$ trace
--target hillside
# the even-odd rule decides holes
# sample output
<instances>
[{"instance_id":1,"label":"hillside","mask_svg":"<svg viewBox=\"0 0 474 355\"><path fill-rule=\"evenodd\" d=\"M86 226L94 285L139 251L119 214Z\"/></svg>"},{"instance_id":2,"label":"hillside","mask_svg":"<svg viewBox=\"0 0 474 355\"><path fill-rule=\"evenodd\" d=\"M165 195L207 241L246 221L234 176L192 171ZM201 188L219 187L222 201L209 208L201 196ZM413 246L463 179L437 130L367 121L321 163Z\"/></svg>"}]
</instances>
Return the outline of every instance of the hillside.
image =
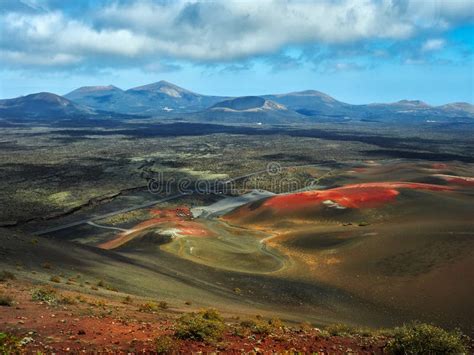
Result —
<instances>
[{"instance_id":1,"label":"hillside","mask_svg":"<svg viewBox=\"0 0 474 355\"><path fill-rule=\"evenodd\" d=\"M83 87L66 94L65 97L78 103L88 105L98 109L128 114L153 115L162 115L172 112L189 112L201 110L206 108L221 100L222 97L209 96L197 94L165 81L159 81L159 82L132 88L125 91L112 86L100 87Z\"/></svg>"},{"instance_id":2,"label":"hillside","mask_svg":"<svg viewBox=\"0 0 474 355\"><path fill-rule=\"evenodd\" d=\"M289 109L283 105L262 97L254 96L246 96L226 100L219 102L206 110L192 115L193 118L198 118L202 120L219 122L238 123L265 124L286 123L300 123L305 121L305 117Z\"/></svg>"},{"instance_id":3,"label":"hillside","mask_svg":"<svg viewBox=\"0 0 474 355\"><path fill-rule=\"evenodd\" d=\"M95 115L95 111L85 106L80 105L58 95L46 92L42 92L12 99L0 100L0 117L5 118L26 119L41 118L39 119L50 118L86 117Z\"/></svg>"},{"instance_id":4,"label":"hillside","mask_svg":"<svg viewBox=\"0 0 474 355\"><path fill-rule=\"evenodd\" d=\"M294 110L302 114L309 116L323 115L336 116L346 115L351 113L351 105L339 101L321 92L313 90L306 90L306 91L287 93L289 94L266 95L262 97L279 103L284 105L290 109Z\"/></svg>"}]
</instances>

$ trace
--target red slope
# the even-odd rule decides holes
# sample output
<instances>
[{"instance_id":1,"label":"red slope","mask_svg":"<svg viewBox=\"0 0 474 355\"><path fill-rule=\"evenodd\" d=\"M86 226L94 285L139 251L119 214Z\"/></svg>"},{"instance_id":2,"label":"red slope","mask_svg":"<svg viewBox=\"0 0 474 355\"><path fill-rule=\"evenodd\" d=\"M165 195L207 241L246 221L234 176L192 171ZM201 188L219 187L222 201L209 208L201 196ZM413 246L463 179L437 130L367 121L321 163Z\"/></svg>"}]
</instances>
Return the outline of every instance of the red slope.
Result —
<instances>
[{"instance_id":1,"label":"red slope","mask_svg":"<svg viewBox=\"0 0 474 355\"><path fill-rule=\"evenodd\" d=\"M453 188L444 186L430 184L401 182L381 182L379 183L367 183L348 185L342 187L321 191L309 191L284 195L279 195L268 199L263 205L263 207L269 207L281 210L290 210L301 209L328 200L335 202L344 207L349 208L372 208L393 200L399 195L399 189L431 190L432 191L446 191L453 190Z\"/></svg>"}]
</instances>

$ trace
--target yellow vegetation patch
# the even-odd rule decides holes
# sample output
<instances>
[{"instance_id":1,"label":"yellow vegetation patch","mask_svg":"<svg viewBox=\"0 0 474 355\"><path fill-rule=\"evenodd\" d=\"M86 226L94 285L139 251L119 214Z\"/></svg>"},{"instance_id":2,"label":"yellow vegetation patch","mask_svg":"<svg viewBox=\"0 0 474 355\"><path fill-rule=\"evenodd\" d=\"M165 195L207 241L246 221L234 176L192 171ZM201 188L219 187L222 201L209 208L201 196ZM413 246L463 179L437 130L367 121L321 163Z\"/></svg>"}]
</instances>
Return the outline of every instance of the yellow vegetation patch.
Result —
<instances>
[{"instance_id":1,"label":"yellow vegetation patch","mask_svg":"<svg viewBox=\"0 0 474 355\"><path fill-rule=\"evenodd\" d=\"M68 191L60 191L62 192L55 193L48 196L49 203L50 202L56 204L63 204L68 202L68 199L69 201L71 197L71 193Z\"/></svg>"}]
</instances>

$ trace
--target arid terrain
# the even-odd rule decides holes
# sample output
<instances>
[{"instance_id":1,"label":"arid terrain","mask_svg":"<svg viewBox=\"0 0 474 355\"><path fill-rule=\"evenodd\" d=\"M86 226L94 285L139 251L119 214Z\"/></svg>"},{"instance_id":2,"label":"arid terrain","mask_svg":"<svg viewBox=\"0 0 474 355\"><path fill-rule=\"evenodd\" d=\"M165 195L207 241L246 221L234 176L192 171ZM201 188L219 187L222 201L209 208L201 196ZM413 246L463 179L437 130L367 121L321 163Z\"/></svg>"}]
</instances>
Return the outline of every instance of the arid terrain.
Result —
<instances>
[{"instance_id":1,"label":"arid terrain","mask_svg":"<svg viewBox=\"0 0 474 355\"><path fill-rule=\"evenodd\" d=\"M266 128L177 123L159 124L153 130L146 121L123 122L97 128L86 127L22 126L3 128L2 171L0 269L15 276L1 283L2 294L11 298L12 307L0 307L1 328L22 338L32 338L24 348L62 351L66 349L151 350L157 338L174 334L180 314L211 308L219 309L229 327L221 342L173 341L180 349L241 351L276 350L381 352L391 336L378 330L417 320L472 334L473 232L474 157L469 154L472 142L452 130L432 132L407 127L403 137L383 129L374 136L364 133L364 124L351 133L343 126L325 124L301 132L297 127ZM270 339L252 331L243 337L234 334L241 321L254 318L265 319L280 318L286 326L273 328ZM31 300L32 291L46 286L54 287L56 297L67 297L65 304ZM349 332L328 334L335 323L353 329ZM153 305L150 313L138 311L146 302ZM299 331L302 321L312 325Z\"/></svg>"},{"instance_id":2,"label":"arid terrain","mask_svg":"<svg viewBox=\"0 0 474 355\"><path fill-rule=\"evenodd\" d=\"M254 1L230 0L0 0L0 354L329 354L453 355L474 353L474 0L276 0Z\"/></svg>"}]
</instances>

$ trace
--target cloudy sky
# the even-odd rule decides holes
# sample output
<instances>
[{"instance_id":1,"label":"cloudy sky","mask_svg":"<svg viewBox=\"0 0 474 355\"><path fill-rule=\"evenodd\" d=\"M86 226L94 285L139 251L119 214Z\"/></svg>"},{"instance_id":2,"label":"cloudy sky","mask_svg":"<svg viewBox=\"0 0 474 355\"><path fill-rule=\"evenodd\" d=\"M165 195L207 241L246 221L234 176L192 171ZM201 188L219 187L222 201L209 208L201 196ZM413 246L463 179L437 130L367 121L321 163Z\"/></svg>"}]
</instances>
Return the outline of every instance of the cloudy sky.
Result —
<instances>
[{"instance_id":1,"label":"cloudy sky","mask_svg":"<svg viewBox=\"0 0 474 355\"><path fill-rule=\"evenodd\" d=\"M6 98L42 91L64 94L80 86L113 84L124 89L164 79L194 91L207 94L242 95L273 93L310 89L320 90L349 103L388 102L406 98L419 99L435 104L457 101L474 102L474 0L328 0L298 1L256 0L252 1L106 0L0 0L0 98Z\"/></svg>"}]
</instances>

